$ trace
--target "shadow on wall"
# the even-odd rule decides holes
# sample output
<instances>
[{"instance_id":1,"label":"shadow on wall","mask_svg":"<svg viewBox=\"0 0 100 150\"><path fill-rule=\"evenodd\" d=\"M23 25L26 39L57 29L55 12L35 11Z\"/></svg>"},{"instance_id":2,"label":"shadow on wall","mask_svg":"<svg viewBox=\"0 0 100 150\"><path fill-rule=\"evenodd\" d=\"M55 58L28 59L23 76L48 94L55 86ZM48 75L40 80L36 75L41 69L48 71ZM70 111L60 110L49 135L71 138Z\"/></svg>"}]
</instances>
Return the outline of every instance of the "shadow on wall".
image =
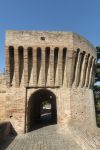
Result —
<instances>
[{"instance_id":1,"label":"shadow on wall","mask_svg":"<svg viewBox=\"0 0 100 150\"><path fill-rule=\"evenodd\" d=\"M1 150L5 150L10 144L14 139L15 138L17 134L15 130L10 122L4 122L0 123L0 150L3 149Z\"/></svg>"}]
</instances>

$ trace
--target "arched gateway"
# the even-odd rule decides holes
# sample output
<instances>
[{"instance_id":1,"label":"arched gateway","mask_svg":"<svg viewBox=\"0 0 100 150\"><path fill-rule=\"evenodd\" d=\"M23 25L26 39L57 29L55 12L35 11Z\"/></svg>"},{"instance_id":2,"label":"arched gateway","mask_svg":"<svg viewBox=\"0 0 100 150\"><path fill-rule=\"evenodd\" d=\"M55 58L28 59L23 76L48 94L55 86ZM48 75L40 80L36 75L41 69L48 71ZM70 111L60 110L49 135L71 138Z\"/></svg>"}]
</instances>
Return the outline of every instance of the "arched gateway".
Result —
<instances>
[{"instance_id":1,"label":"arched gateway","mask_svg":"<svg viewBox=\"0 0 100 150\"><path fill-rule=\"evenodd\" d=\"M57 112L56 101L56 97L54 93L49 90L45 89L41 89L39 90L35 90L37 91L33 93L30 97L28 102L27 117L27 131L30 131L36 128L50 124L57 123ZM47 106L49 107L46 107Z\"/></svg>"}]
</instances>

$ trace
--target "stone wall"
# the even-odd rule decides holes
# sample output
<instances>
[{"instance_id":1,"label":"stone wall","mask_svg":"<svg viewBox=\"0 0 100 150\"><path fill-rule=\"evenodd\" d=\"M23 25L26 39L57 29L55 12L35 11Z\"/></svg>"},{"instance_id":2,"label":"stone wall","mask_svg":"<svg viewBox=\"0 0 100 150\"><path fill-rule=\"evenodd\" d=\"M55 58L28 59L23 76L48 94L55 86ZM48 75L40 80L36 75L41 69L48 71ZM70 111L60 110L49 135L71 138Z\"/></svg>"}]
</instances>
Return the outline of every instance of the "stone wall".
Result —
<instances>
[{"instance_id":1,"label":"stone wall","mask_svg":"<svg viewBox=\"0 0 100 150\"><path fill-rule=\"evenodd\" d=\"M95 48L86 40L82 37L74 33L70 32L46 32L24 31L7 31L6 36L5 48L6 50L6 76L7 86L6 93L4 97L4 101L3 98L0 103L2 109L2 113L5 117L3 118L5 119L10 121L17 132L20 133L27 131L27 120L28 102L32 94L37 91L41 89L48 90L52 92L56 96L57 112L57 124L67 124L68 122L76 120L79 124L83 124L84 122L87 127L91 124L91 127L96 128L96 121L95 114L93 93L92 88L94 80L95 70L95 65L96 55ZM1 115L1 120L3 117Z\"/></svg>"},{"instance_id":2,"label":"stone wall","mask_svg":"<svg viewBox=\"0 0 100 150\"><path fill-rule=\"evenodd\" d=\"M94 97L93 92L90 88L89 90L84 88L85 89L81 89L79 88L77 89L72 89L71 92L71 98L70 105L71 103L71 108L74 108L72 109L71 110L71 114L72 120L79 122L82 126L86 127L90 130L92 131L94 127L95 129L96 127L96 121L95 110ZM91 127L90 125L91 123Z\"/></svg>"},{"instance_id":3,"label":"stone wall","mask_svg":"<svg viewBox=\"0 0 100 150\"><path fill-rule=\"evenodd\" d=\"M6 102L5 104L6 110L5 114L6 112L6 119L10 121L13 127L18 133L18 130L21 134L22 133L24 132L25 120L25 92L26 92L25 88L22 88L18 89L11 87L13 88L8 89L6 97Z\"/></svg>"}]
</instances>

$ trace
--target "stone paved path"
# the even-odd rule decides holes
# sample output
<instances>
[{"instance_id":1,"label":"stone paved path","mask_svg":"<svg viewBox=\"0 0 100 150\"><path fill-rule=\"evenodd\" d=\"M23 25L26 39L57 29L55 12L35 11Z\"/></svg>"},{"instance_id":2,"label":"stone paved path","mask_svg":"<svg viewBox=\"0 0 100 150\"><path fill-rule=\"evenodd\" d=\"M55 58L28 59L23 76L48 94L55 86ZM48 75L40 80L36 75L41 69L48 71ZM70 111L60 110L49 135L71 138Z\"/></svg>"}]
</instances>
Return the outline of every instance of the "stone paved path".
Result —
<instances>
[{"instance_id":1,"label":"stone paved path","mask_svg":"<svg viewBox=\"0 0 100 150\"><path fill-rule=\"evenodd\" d=\"M47 126L34 131L28 133L23 135L18 135L7 147L7 143L6 143L5 147L4 147L0 150L5 150L3 149L10 150L81 150L80 146L78 145L77 145L72 136L68 131L66 136L65 133L62 129L62 131L59 131L57 125L50 125L52 126ZM8 142L10 141L6 141Z\"/></svg>"}]
</instances>

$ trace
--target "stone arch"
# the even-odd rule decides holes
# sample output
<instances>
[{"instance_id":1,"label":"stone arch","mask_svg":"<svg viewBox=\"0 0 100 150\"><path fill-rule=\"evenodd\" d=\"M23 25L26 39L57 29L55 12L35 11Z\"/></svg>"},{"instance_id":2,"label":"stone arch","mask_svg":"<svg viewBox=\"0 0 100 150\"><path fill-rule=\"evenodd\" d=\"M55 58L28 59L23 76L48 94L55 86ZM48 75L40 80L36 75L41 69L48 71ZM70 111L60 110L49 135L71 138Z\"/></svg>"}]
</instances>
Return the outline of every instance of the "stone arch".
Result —
<instances>
[{"instance_id":1,"label":"stone arch","mask_svg":"<svg viewBox=\"0 0 100 150\"><path fill-rule=\"evenodd\" d=\"M38 89L40 90L36 90L30 97L28 102L27 113L27 130L28 132L41 127L51 124L53 124L57 123L57 110L56 101L56 97L54 93L47 89ZM51 115L52 116L48 115L47 117L49 117L46 119L42 117L41 119L41 106L42 102L45 102L43 101L48 101L51 105L51 111L50 109ZM50 119L48 118L50 117Z\"/></svg>"}]
</instances>

